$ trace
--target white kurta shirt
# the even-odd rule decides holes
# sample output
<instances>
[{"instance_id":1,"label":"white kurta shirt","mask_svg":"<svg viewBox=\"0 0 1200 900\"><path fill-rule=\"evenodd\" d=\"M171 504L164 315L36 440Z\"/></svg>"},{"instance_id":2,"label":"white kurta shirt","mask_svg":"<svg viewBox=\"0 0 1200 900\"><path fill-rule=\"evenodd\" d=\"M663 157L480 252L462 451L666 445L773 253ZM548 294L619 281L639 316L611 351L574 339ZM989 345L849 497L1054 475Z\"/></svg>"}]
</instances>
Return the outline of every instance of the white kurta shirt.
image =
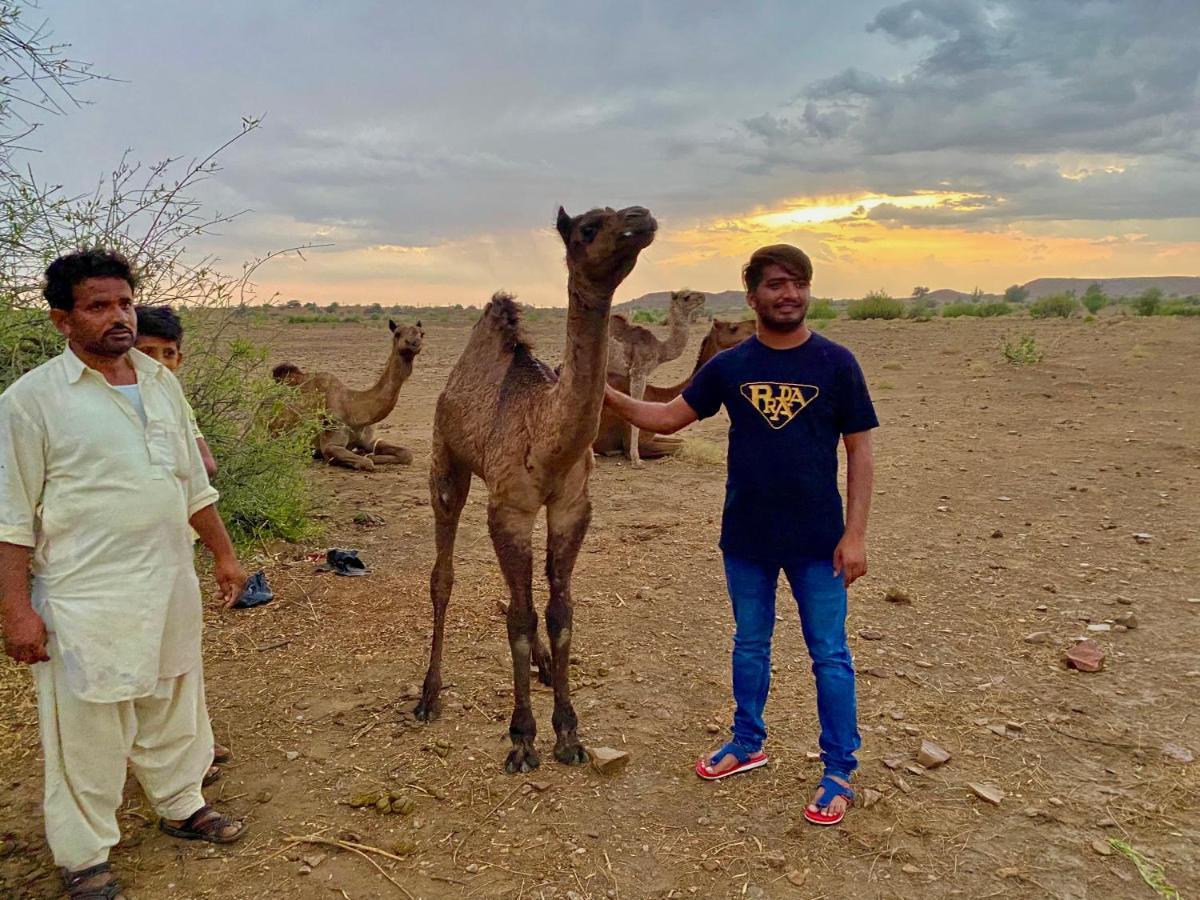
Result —
<instances>
[{"instance_id":1,"label":"white kurta shirt","mask_svg":"<svg viewBox=\"0 0 1200 900\"><path fill-rule=\"evenodd\" d=\"M208 479L192 433L187 404L179 383L165 367L135 349L130 352L147 418L144 425L130 402L97 371L88 367L70 350L27 373L0 396L0 541L33 548L33 605L50 632L49 654L61 654L70 690L82 700L111 703L153 694L158 679L182 675L200 664L201 603L188 518L219 498Z\"/></svg>"}]
</instances>

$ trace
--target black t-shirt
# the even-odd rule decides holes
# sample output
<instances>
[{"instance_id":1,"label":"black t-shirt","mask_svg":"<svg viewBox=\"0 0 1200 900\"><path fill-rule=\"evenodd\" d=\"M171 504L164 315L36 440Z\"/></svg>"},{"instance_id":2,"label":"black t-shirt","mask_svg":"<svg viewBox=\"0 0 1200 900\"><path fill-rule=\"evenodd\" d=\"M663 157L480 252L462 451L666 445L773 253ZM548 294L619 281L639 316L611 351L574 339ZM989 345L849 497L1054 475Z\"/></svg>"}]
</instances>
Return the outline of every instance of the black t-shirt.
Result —
<instances>
[{"instance_id":1,"label":"black t-shirt","mask_svg":"<svg viewBox=\"0 0 1200 900\"><path fill-rule=\"evenodd\" d=\"M719 547L730 556L781 563L798 558L830 559L844 532L842 501L837 485L837 447L840 436L872 429L879 425L861 368L849 350L815 332L800 346L785 350L770 349L754 337L711 358L683 392L683 398L701 419L713 416L723 404L730 418L726 495Z\"/></svg>"}]
</instances>

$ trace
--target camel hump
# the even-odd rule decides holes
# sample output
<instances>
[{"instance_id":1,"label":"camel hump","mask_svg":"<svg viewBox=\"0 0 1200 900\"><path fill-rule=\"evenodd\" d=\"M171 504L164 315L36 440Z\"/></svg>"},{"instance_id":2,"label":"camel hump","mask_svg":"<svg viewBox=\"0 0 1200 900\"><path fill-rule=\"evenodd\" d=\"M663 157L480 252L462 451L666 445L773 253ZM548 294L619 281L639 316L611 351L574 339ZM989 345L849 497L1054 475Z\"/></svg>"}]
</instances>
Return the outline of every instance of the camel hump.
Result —
<instances>
[{"instance_id":1,"label":"camel hump","mask_svg":"<svg viewBox=\"0 0 1200 900\"><path fill-rule=\"evenodd\" d=\"M514 295L500 290L494 294L485 310L483 318L490 328L500 336L505 351L516 353L517 349L532 350L532 344L524 329L521 319L521 312Z\"/></svg>"}]
</instances>

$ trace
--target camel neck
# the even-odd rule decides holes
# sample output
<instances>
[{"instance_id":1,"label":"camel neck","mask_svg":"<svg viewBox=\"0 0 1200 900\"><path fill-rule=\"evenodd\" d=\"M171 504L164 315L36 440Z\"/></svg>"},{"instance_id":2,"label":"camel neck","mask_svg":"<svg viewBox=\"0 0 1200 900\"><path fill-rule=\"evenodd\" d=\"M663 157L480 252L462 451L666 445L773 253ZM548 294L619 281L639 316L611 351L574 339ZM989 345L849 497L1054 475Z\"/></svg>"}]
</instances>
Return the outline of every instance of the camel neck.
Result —
<instances>
[{"instance_id":1,"label":"camel neck","mask_svg":"<svg viewBox=\"0 0 1200 900\"><path fill-rule=\"evenodd\" d=\"M376 383L372 387L360 392L351 392L357 395L356 399L365 404L364 414L371 419L371 424L380 421L388 415L394 407L400 390L403 384L411 374L413 367L413 358L392 351L389 355L388 361Z\"/></svg>"},{"instance_id":2,"label":"camel neck","mask_svg":"<svg viewBox=\"0 0 1200 900\"><path fill-rule=\"evenodd\" d=\"M667 321L670 331L664 345L664 356L668 359L673 359L681 355L686 345L689 327L687 317L673 305L669 309Z\"/></svg>"},{"instance_id":3,"label":"camel neck","mask_svg":"<svg viewBox=\"0 0 1200 900\"><path fill-rule=\"evenodd\" d=\"M577 455L590 445L597 431L607 367L609 315L613 293L604 295L588 287L579 285L573 276L569 279L566 345L554 405L558 438L556 442L567 455Z\"/></svg>"}]
</instances>

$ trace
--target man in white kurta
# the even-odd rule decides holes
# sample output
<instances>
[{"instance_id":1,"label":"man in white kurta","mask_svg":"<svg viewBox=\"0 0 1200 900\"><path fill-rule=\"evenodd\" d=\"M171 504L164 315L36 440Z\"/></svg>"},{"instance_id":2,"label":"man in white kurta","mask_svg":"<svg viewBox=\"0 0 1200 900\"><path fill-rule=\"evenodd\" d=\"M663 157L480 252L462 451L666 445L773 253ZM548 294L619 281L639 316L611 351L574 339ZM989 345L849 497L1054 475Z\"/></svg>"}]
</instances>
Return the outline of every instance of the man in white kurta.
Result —
<instances>
[{"instance_id":1,"label":"man in white kurta","mask_svg":"<svg viewBox=\"0 0 1200 900\"><path fill-rule=\"evenodd\" d=\"M19 661L33 663L45 764L45 816L48 842L57 864L69 874L101 865L120 836L115 814L121 803L127 761L170 834L226 842L242 829L205 806L200 783L212 760L213 738L204 699L200 644L202 624L200 589L194 567L191 523L215 555L218 580L228 601L245 579L215 508L218 494L210 485L196 445L180 385L166 368L132 348L132 277L100 275L72 283L73 309L52 312L69 345L62 354L28 373L0 396L0 563L5 569L0 584L6 651ZM216 830L191 821L203 809L203 819L224 819Z\"/></svg>"}]
</instances>

